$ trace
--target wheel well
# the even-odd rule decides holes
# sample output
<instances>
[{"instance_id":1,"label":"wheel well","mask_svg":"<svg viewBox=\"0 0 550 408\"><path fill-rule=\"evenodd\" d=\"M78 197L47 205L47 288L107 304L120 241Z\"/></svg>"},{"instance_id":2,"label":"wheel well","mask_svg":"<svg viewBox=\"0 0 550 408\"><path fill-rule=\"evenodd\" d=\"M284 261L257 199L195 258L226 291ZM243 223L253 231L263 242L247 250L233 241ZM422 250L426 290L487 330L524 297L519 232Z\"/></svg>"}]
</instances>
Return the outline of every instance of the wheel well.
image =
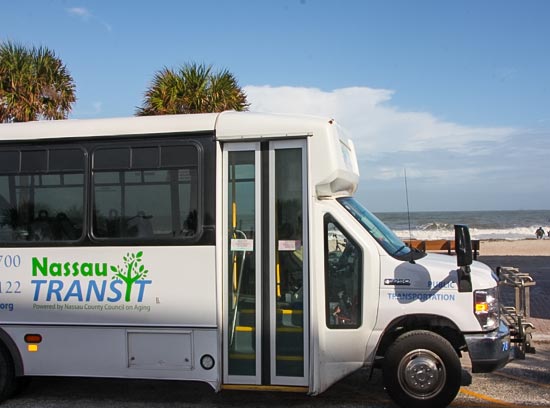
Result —
<instances>
[{"instance_id":1,"label":"wheel well","mask_svg":"<svg viewBox=\"0 0 550 408\"><path fill-rule=\"evenodd\" d=\"M10 335L5 332L4 330L0 329L0 347L4 347L9 354L14 364L15 376L22 376L24 373L23 365L21 355L18 348L15 343L12 339Z\"/></svg>"},{"instance_id":2,"label":"wheel well","mask_svg":"<svg viewBox=\"0 0 550 408\"><path fill-rule=\"evenodd\" d=\"M377 358L383 358L388 347L400 336L405 333L415 330L427 330L436 333L449 341L459 356L461 355L461 351L465 350L466 344L464 337L456 325L448 319L440 316L434 315L421 314L419 315L408 315L400 317L391 322L386 329L378 345L376 355Z\"/></svg>"}]
</instances>

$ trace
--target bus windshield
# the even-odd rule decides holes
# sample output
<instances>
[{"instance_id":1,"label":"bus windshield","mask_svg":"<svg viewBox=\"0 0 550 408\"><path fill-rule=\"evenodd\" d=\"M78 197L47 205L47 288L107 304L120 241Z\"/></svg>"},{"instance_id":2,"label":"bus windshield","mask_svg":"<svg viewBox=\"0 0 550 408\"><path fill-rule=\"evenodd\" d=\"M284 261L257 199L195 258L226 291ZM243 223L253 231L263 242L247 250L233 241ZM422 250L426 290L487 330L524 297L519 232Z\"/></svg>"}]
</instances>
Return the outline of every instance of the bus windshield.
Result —
<instances>
[{"instance_id":1,"label":"bus windshield","mask_svg":"<svg viewBox=\"0 0 550 408\"><path fill-rule=\"evenodd\" d=\"M411 253L412 251L399 237L374 215L365 208L353 197L337 198L337 200L369 233L386 251L390 255L398 259L419 259L425 255L418 252Z\"/></svg>"}]
</instances>

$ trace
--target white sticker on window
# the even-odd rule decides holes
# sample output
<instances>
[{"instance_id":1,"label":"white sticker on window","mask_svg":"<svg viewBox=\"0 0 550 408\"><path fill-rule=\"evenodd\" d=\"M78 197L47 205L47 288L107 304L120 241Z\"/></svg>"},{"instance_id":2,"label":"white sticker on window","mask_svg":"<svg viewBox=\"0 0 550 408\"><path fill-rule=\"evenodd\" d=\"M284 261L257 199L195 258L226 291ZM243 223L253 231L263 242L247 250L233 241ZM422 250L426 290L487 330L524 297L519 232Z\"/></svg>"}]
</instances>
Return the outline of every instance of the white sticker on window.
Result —
<instances>
[{"instance_id":1,"label":"white sticker on window","mask_svg":"<svg viewBox=\"0 0 550 408\"><path fill-rule=\"evenodd\" d=\"M230 248L231 251L253 251L254 249L254 241L251 239L231 239Z\"/></svg>"},{"instance_id":2,"label":"white sticker on window","mask_svg":"<svg viewBox=\"0 0 550 408\"><path fill-rule=\"evenodd\" d=\"M299 240L279 240L278 243L278 250L281 251L295 251L300 249L301 247L301 241Z\"/></svg>"}]
</instances>

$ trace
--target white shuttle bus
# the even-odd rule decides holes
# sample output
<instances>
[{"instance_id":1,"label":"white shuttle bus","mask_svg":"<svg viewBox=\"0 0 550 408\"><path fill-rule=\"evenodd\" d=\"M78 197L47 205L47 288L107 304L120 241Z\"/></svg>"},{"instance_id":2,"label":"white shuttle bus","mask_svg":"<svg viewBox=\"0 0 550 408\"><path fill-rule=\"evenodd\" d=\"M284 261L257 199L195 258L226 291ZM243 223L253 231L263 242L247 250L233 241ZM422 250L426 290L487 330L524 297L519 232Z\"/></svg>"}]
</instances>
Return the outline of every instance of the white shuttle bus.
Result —
<instances>
[{"instance_id":1,"label":"white shuttle bus","mask_svg":"<svg viewBox=\"0 0 550 408\"><path fill-rule=\"evenodd\" d=\"M188 380L208 382L215 391L226 389L298 390L315 396L359 368L382 368L385 387L397 404L408 407L444 407L454 399L461 385L461 353L469 353L473 372L487 372L504 365L510 358L509 328L500 323L497 279L488 266L472 261L468 228L457 227L458 258L412 251L353 197L360 176L353 144L333 120L265 114L226 112L219 114L183 115L113 119L49 121L0 125L0 398L10 398L28 376L65 376Z\"/></svg>"}]
</instances>

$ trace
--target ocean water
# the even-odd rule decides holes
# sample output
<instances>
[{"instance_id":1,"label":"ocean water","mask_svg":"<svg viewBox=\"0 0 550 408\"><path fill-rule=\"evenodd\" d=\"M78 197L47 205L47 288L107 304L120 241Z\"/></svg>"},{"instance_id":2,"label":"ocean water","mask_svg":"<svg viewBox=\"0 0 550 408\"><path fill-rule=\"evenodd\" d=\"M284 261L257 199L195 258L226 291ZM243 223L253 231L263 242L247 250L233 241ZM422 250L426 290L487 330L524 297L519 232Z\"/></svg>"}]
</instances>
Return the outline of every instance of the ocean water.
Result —
<instances>
[{"instance_id":1,"label":"ocean water","mask_svg":"<svg viewBox=\"0 0 550 408\"><path fill-rule=\"evenodd\" d=\"M454 239L454 224L465 224L469 226L472 239L488 240L493 239L517 240L522 239L535 238L535 230L541 226L546 231L545 239L549 239L548 234L550 227L550 210L520 210L516 211L477 211L421 212L410 212L410 219L411 227L409 232L407 213L374 213L380 219L400 237L407 240L411 235L413 239L427 240L440 239Z\"/></svg>"}]
</instances>

